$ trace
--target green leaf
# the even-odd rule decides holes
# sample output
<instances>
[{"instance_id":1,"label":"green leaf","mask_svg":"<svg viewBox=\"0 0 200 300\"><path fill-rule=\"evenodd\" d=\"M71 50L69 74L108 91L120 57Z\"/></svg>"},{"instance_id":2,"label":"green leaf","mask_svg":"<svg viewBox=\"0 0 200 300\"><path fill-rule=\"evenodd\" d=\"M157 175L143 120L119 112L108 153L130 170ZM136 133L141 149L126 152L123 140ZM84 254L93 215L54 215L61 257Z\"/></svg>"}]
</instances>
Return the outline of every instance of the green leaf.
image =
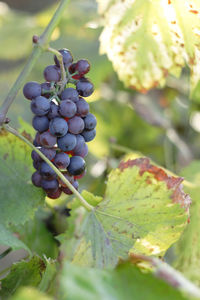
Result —
<instances>
[{"instance_id":1,"label":"green leaf","mask_svg":"<svg viewBox=\"0 0 200 300\"><path fill-rule=\"evenodd\" d=\"M81 193L81 194L86 201L93 206L97 206L103 199L102 197L98 196L96 196L86 190L83 190ZM78 199L76 197L76 200L80 203Z\"/></svg>"},{"instance_id":2,"label":"green leaf","mask_svg":"<svg viewBox=\"0 0 200 300\"><path fill-rule=\"evenodd\" d=\"M74 266L73 264L65 263L61 274L60 283L60 295L59 299L64 299L73 300L77 299L82 300L94 300L92 299L100 300L104 299L109 300L133 300L131 299L138 300L156 300L158 299L167 300L171 299L182 300L187 298L182 296L180 292L167 285L166 283L156 278L151 274L144 274L137 268L127 263L121 265L114 270L99 270Z\"/></svg>"},{"instance_id":3,"label":"green leaf","mask_svg":"<svg viewBox=\"0 0 200 300\"><path fill-rule=\"evenodd\" d=\"M104 19L104 29L100 37L101 47L101 54L106 52L120 78L126 86L131 87L143 92L158 85L163 85L168 74L179 76L183 67L187 64L190 68L191 72L191 92L193 92L200 78L200 73L198 65L200 52L200 37L199 33L200 27L199 15L200 9L200 4L198 0L194 0L190 3L186 0L160 1L138 0L127 0L123 1L117 0L107 0L109 1L98 0L100 13Z\"/></svg>"},{"instance_id":4,"label":"green leaf","mask_svg":"<svg viewBox=\"0 0 200 300\"><path fill-rule=\"evenodd\" d=\"M33 186L31 182L31 176L34 171L32 166L31 151L30 147L16 137L3 130L0 133L0 166L1 170L0 179L0 222L7 226L14 224L14 225L23 224L28 220L33 217L35 212L40 204L42 204L44 200L44 192L40 189Z\"/></svg>"},{"instance_id":5,"label":"green leaf","mask_svg":"<svg viewBox=\"0 0 200 300\"><path fill-rule=\"evenodd\" d=\"M190 195L192 199L192 203L190 212L191 216L189 225L184 232L180 240L176 245L176 250L177 258L174 264L176 268L180 271L188 278L200 286L200 275L199 271L200 267L200 263L199 259L200 255L200 234L199 236L200 220L199 216L200 210L200 198L199 200L200 190L199 184L200 176L200 161L193 161L189 166L182 170L181 174L188 180L194 184L194 187L187 186L185 189Z\"/></svg>"},{"instance_id":6,"label":"green leaf","mask_svg":"<svg viewBox=\"0 0 200 300\"><path fill-rule=\"evenodd\" d=\"M13 300L36 300L34 299L41 300L54 300L51 297L39 291L35 288L31 287L23 287L25 288L21 288L10 298L8 299Z\"/></svg>"},{"instance_id":7,"label":"green leaf","mask_svg":"<svg viewBox=\"0 0 200 300\"><path fill-rule=\"evenodd\" d=\"M0 245L8 246L12 248L12 250L22 249L22 248L26 250L31 254L31 252L29 248L20 240L16 237L15 238L14 234L7 230L4 226L0 224Z\"/></svg>"},{"instance_id":8,"label":"green leaf","mask_svg":"<svg viewBox=\"0 0 200 300\"><path fill-rule=\"evenodd\" d=\"M6 299L16 291L19 287L26 286L30 285L34 287L38 286L41 281L41 280L46 268L46 266L42 259L36 256L34 256L31 260L27 261L23 261L13 264L10 271L9 275L1 281L1 285L0 296L4 299Z\"/></svg>"},{"instance_id":9,"label":"green leaf","mask_svg":"<svg viewBox=\"0 0 200 300\"><path fill-rule=\"evenodd\" d=\"M113 170L109 176L107 186L105 198L93 211L89 213L83 228L83 236L80 242L73 261L76 264L93 266L101 268L115 266L120 258L126 259L130 252L146 254L147 255L163 255L172 244L178 240L188 221L188 210L190 203L190 197L183 192L181 183L183 179L174 177L167 175L165 171L154 165L151 165L147 158L141 158L133 160L122 161L117 169Z\"/></svg>"}]
</instances>

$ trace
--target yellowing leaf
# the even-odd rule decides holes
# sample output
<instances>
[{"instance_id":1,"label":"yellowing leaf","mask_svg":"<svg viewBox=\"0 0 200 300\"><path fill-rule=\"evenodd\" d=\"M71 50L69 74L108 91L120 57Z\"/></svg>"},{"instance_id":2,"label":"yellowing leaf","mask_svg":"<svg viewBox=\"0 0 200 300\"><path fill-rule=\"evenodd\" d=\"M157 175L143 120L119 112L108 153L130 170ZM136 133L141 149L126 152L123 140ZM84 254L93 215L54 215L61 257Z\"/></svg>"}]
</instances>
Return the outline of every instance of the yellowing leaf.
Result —
<instances>
[{"instance_id":1,"label":"yellowing leaf","mask_svg":"<svg viewBox=\"0 0 200 300\"><path fill-rule=\"evenodd\" d=\"M165 79L168 74L179 76L183 67L187 64L190 68L191 72L191 92L194 92L196 86L200 78L200 69L198 65L200 54L200 2L197 0L111 0L106 1L102 0L96 0L99 4L99 11L104 18L105 26L100 38L101 46L101 54L106 52L120 78L126 86L131 87L143 92L154 87L165 83Z\"/></svg>"},{"instance_id":2,"label":"yellowing leaf","mask_svg":"<svg viewBox=\"0 0 200 300\"><path fill-rule=\"evenodd\" d=\"M164 170L150 163L149 159L145 158L140 158L134 160L122 161L117 169L113 170L110 175L108 180L105 199L99 203L87 217L83 231L83 235L75 254L73 262L83 266L87 265L102 268L115 266L120 258L126 259L131 252L152 255L163 255L168 248L179 238L187 223L188 219L188 210L190 203L190 197L183 192L181 183L183 179L167 175Z\"/></svg>"}]
</instances>

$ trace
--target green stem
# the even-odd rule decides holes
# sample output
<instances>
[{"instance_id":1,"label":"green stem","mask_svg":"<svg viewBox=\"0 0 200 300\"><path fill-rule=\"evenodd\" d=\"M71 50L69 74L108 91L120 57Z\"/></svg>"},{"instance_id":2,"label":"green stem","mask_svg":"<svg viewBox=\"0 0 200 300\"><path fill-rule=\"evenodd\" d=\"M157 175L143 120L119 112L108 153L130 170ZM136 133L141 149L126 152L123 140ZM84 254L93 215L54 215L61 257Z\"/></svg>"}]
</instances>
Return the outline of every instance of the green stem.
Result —
<instances>
[{"instance_id":1,"label":"green stem","mask_svg":"<svg viewBox=\"0 0 200 300\"><path fill-rule=\"evenodd\" d=\"M1 107L0 112L0 124L1 126L4 122L8 111L16 96L18 92L21 88L26 78L29 74L33 68L37 60L43 51L47 49L48 47L47 45L49 41L53 31L58 24L63 13L69 0L62 0L60 4L48 25L42 34L39 38L37 44L35 44L34 48L24 68L18 77L16 81L10 90Z\"/></svg>"},{"instance_id":2,"label":"green stem","mask_svg":"<svg viewBox=\"0 0 200 300\"><path fill-rule=\"evenodd\" d=\"M61 53L57 50L50 47L49 46L47 50L57 56L58 59L60 64L61 76L62 82L61 91L63 90L64 86L65 86L67 81L66 78L66 73L63 61L63 57Z\"/></svg>"},{"instance_id":3,"label":"green stem","mask_svg":"<svg viewBox=\"0 0 200 300\"><path fill-rule=\"evenodd\" d=\"M55 172L60 178L67 186L77 197L80 201L82 205L83 206L89 211L93 210L95 208L89 204L81 195L73 186L65 177L55 166L45 155L28 140L16 130L8 125L4 125L4 128L11 133L18 137L22 140L40 155L40 156Z\"/></svg>"},{"instance_id":4,"label":"green stem","mask_svg":"<svg viewBox=\"0 0 200 300\"><path fill-rule=\"evenodd\" d=\"M9 254L12 250L12 249L10 246L9 248L4 251L4 252L0 254L0 259L4 258L5 256Z\"/></svg>"}]
</instances>

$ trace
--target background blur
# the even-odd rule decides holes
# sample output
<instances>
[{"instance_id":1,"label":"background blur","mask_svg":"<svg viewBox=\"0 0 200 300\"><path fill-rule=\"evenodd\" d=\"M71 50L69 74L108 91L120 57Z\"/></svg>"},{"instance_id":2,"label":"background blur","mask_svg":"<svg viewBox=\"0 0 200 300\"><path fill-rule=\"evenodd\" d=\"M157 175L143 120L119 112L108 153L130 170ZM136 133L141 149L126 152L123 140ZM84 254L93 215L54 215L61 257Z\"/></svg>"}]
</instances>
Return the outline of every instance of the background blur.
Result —
<instances>
[{"instance_id":1,"label":"background blur","mask_svg":"<svg viewBox=\"0 0 200 300\"><path fill-rule=\"evenodd\" d=\"M139 94L131 90L124 88L122 83L118 79L107 57L99 55L99 43L98 39L101 32L101 20L97 13L97 6L95 0L72 0L65 12L61 22L54 32L52 38L51 46L57 49L64 48L71 50L75 61L82 58L88 59L91 64L91 70L88 76L95 85L95 92L88 100L91 106L91 111L96 115L98 122L96 139L89 144L90 153L87 157L87 174L80 182L80 190L86 189L98 195L104 195L105 182L110 169L117 166L119 161L124 154L133 151L136 156L140 153L151 158L156 162L174 172L179 173L182 167L188 164L191 160L200 158L200 115L199 111L200 105L198 99L192 101L188 99L188 69L184 70L179 80L170 77L165 88L161 90L153 90L145 95ZM48 0L37 1L29 0L9 0L0 2L0 102L2 102L8 91L21 71L32 48L32 34L41 34L55 10L58 1ZM8 115L13 126L26 131L33 136L35 131L31 128L32 116L30 109L30 102L24 99L21 91L10 109ZM53 56L48 53L44 53L37 62L27 81L34 81L43 82L43 71L46 66L53 63ZM54 216L54 229L58 235L62 231L62 223L60 217ZM44 250L52 256L56 255L53 247ZM39 237L35 227L35 238ZM40 240L43 236L43 232L40 232ZM10 255L5 258L10 262ZM38 220L43 218L38 214ZM30 227L31 232L34 228Z\"/></svg>"}]
</instances>

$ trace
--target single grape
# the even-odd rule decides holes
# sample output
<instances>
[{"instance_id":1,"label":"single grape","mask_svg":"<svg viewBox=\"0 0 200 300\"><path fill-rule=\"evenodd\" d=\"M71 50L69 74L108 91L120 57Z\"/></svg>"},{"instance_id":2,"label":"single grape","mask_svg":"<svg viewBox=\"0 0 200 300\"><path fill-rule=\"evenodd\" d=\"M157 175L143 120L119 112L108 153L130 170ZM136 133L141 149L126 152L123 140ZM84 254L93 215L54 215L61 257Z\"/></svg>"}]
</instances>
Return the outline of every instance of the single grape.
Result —
<instances>
[{"instance_id":1,"label":"single grape","mask_svg":"<svg viewBox=\"0 0 200 300\"><path fill-rule=\"evenodd\" d=\"M50 199L55 199L59 198L62 192L63 191L59 188L55 191L47 192L47 197L52 198Z\"/></svg>"},{"instance_id":2,"label":"single grape","mask_svg":"<svg viewBox=\"0 0 200 300\"><path fill-rule=\"evenodd\" d=\"M44 71L44 76L45 80L49 81L50 82L56 82L60 81L61 77L60 70L57 66L53 65L50 65L46 67Z\"/></svg>"},{"instance_id":3,"label":"single grape","mask_svg":"<svg viewBox=\"0 0 200 300\"><path fill-rule=\"evenodd\" d=\"M76 105L73 101L69 100L63 100L62 102L61 100L60 106L60 110L59 108L60 115L64 116L62 117L72 118L76 113L77 109Z\"/></svg>"},{"instance_id":4,"label":"single grape","mask_svg":"<svg viewBox=\"0 0 200 300\"><path fill-rule=\"evenodd\" d=\"M74 193L67 187L61 187L61 189L65 194L70 195ZM77 180L75 180L72 184L77 191L79 186L79 185Z\"/></svg>"},{"instance_id":5,"label":"single grape","mask_svg":"<svg viewBox=\"0 0 200 300\"><path fill-rule=\"evenodd\" d=\"M56 155L56 150L54 149L42 147L41 149L40 147L40 150L48 159L52 161L55 157Z\"/></svg>"},{"instance_id":6,"label":"single grape","mask_svg":"<svg viewBox=\"0 0 200 300\"><path fill-rule=\"evenodd\" d=\"M81 97L77 103L76 102L77 110L77 115L83 117L85 117L89 112L89 104L82 98Z\"/></svg>"},{"instance_id":7,"label":"single grape","mask_svg":"<svg viewBox=\"0 0 200 300\"><path fill-rule=\"evenodd\" d=\"M37 171L33 173L32 176L32 183L37 187L41 187L42 176L41 175L39 171Z\"/></svg>"},{"instance_id":8,"label":"single grape","mask_svg":"<svg viewBox=\"0 0 200 300\"><path fill-rule=\"evenodd\" d=\"M70 74L72 74L76 72L76 63L74 63L70 65L68 69Z\"/></svg>"},{"instance_id":9,"label":"single grape","mask_svg":"<svg viewBox=\"0 0 200 300\"><path fill-rule=\"evenodd\" d=\"M76 145L74 149L72 150L75 151L79 151L77 150L85 144L85 141L82 135L78 134L77 136L76 134Z\"/></svg>"},{"instance_id":10,"label":"single grape","mask_svg":"<svg viewBox=\"0 0 200 300\"><path fill-rule=\"evenodd\" d=\"M35 160L33 160L33 166L36 170L40 170L41 165L41 161Z\"/></svg>"},{"instance_id":11,"label":"single grape","mask_svg":"<svg viewBox=\"0 0 200 300\"><path fill-rule=\"evenodd\" d=\"M84 128L84 123L83 119L77 116L75 116L69 120L68 123L69 132L73 134L78 134L82 132Z\"/></svg>"},{"instance_id":12,"label":"single grape","mask_svg":"<svg viewBox=\"0 0 200 300\"><path fill-rule=\"evenodd\" d=\"M96 134L96 130L94 129L92 130L85 130L80 134L84 137L85 141L85 142L89 142L93 140L95 138Z\"/></svg>"},{"instance_id":13,"label":"single grape","mask_svg":"<svg viewBox=\"0 0 200 300\"><path fill-rule=\"evenodd\" d=\"M57 117L53 119L50 122L49 127L51 134L57 137L61 137L67 134L68 130L68 125L66 121L62 118Z\"/></svg>"},{"instance_id":14,"label":"single grape","mask_svg":"<svg viewBox=\"0 0 200 300\"><path fill-rule=\"evenodd\" d=\"M57 168L62 169L66 169L68 166L70 162L70 160L69 155L63 152L59 152L61 153L57 153L54 159L54 163Z\"/></svg>"},{"instance_id":15,"label":"single grape","mask_svg":"<svg viewBox=\"0 0 200 300\"><path fill-rule=\"evenodd\" d=\"M73 150L76 145L76 136L72 134L68 133L66 135L60 138L58 138L57 143L58 143L58 147L62 150L66 152L69 151Z\"/></svg>"},{"instance_id":16,"label":"single grape","mask_svg":"<svg viewBox=\"0 0 200 300\"><path fill-rule=\"evenodd\" d=\"M38 153L34 150L31 152L31 156L33 160L38 161L42 161L42 159Z\"/></svg>"},{"instance_id":17,"label":"single grape","mask_svg":"<svg viewBox=\"0 0 200 300\"><path fill-rule=\"evenodd\" d=\"M89 79L82 77L76 84L76 88L79 95L84 97L88 97L89 96L93 93L94 89L94 87L92 83L91 83Z\"/></svg>"},{"instance_id":18,"label":"single grape","mask_svg":"<svg viewBox=\"0 0 200 300\"><path fill-rule=\"evenodd\" d=\"M64 48L65 49L60 49L59 51L62 55L63 59L63 63L66 68L70 66L73 61L73 58L71 53L68 49ZM55 55L54 57L54 60L56 65L59 67L60 67L60 64L58 59Z\"/></svg>"},{"instance_id":19,"label":"single grape","mask_svg":"<svg viewBox=\"0 0 200 300\"><path fill-rule=\"evenodd\" d=\"M75 176L74 175L74 180L77 180L78 178L78 180L82 178L86 175L86 169L82 174Z\"/></svg>"},{"instance_id":20,"label":"single grape","mask_svg":"<svg viewBox=\"0 0 200 300\"><path fill-rule=\"evenodd\" d=\"M83 173L85 169L86 164L85 163L84 159L82 157L78 156L74 156L70 158L70 163L67 169L70 174L73 175L79 175Z\"/></svg>"},{"instance_id":21,"label":"single grape","mask_svg":"<svg viewBox=\"0 0 200 300\"><path fill-rule=\"evenodd\" d=\"M74 181L74 177L69 174L70 173L65 172L64 174L63 172L63 176L72 184ZM58 179L59 183L62 187L66 187L66 185L59 177Z\"/></svg>"},{"instance_id":22,"label":"single grape","mask_svg":"<svg viewBox=\"0 0 200 300\"><path fill-rule=\"evenodd\" d=\"M75 70L76 71L77 71L80 76L82 76L89 72L90 68L90 64L87 60L83 59L81 60L80 60L76 63Z\"/></svg>"},{"instance_id":23,"label":"single grape","mask_svg":"<svg viewBox=\"0 0 200 300\"><path fill-rule=\"evenodd\" d=\"M57 140L55 136L53 136L50 132L46 131L44 132L40 135L40 141L41 145L47 147L51 148L56 144Z\"/></svg>"},{"instance_id":24,"label":"single grape","mask_svg":"<svg viewBox=\"0 0 200 300\"><path fill-rule=\"evenodd\" d=\"M58 117L60 116L59 111L59 106L52 101L50 103L50 109L47 116L49 119L54 119L52 118Z\"/></svg>"},{"instance_id":25,"label":"single grape","mask_svg":"<svg viewBox=\"0 0 200 300\"><path fill-rule=\"evenodd\" d=\"M77 91L78 90L76 90L73 88L66 88L61 94L61 99L64 100L70 100L74 102L77 102L79 99L79 95Z\"/></svg>"},{"instance_id":26,"label":"single grape","mask_svg":"<svg viewBox=\"0 0 200 300\"><path fill-rule=\"evenodd\" d=\"M41 85L39 83L35 82L29 82L25 84L23 89L23 93L26 98L30 100L36 97L41 95Z\"/></svg>"},{"instance_id":27,"label":"single grape","mask_svg":"<svg viewBox=\"0 0 200 300\"><path fill-rule=\"evenodd\" d=\"M95 128L97 124L97 122L96 118L93 114L89 113L84 119L85 127L86 130L91 130Z\"/></svg>"},{"instance_id":28,"label":"single grape","mask_svg":"<svg viewBox=\"0 0 200 300\"><path fill-rule=\"evenodd\" d=\"M42 179L41 184L41 186L47 193L52 192L56 192L59 187L59 184L57 180L56 179L50 180L48 180Z\"/></svg>"},{"instance_id":29,"label":"single grape","mask_svg":"<svg viewBox=\"0 0 200 300\"><path fill-rule=\"evenodd\" d=\"M40 139L40 134L38 131L35 136L35 138L33 142L33 145L37 147L41 146Z\"/></svg>"},{"instance_id":30,"label":"single grape","mask_svg":"<svg viewBox=\"0 0 200 300\"><path fill-rule=\"evenodd\" d=\"M49 112L50 108L50 104L47 98L46 98L42 96L39 96L37 97L33 99L32 98L31 105L31 109L33 113L39 116L43 116L47 114Z\"/></svg>"},{"instance_id":31,"label":"single grape","mask_svg":"<svg viewBox=\"0 0 200 300\"><path fill-rule=\"evenodd\" d=\"M45 162L45 161L41 163L40 171L40 175L41 174L43 178L47 179L50 178L52 179L57 177L57 175L53 169Z\"/></svg>"},{"instance_id":32,"label":"single grape","mask_svg":"<svg viewBox=\"0 0 200 300\"><path fill-rule=\"evenodd\" d=\"M39 132L41 133L47 130L48 130L49 126L49 121L47 117L45 116L35 116L32 121L33 128Z\"/></svg>"},{"instance_id":33,"label":"single grape","mask_svg":"<svg viewBox=\"0 0 200 300\"><path fill-rule=\"evenodd\" d=\"M45 82L41 84L41 88L42 90L41 95L47 98L49 98L51 95L52 94L51 89L51 83L49 82ZM48 91L50 92L47 92Z\"/></svg>"},{"instance_id":34,"label":"single grape","mask_svg":"<svg viewBox=\"0 0 200 300\"><path fill-rule=\"evenodd\" d=\"M80 146L77 150L74 149L73 151L75 156L81 156L83 159L86 155L87 157L88 151L88 147L86 143L84 143L84 144Z\"/></svg>"}]
</instances>

